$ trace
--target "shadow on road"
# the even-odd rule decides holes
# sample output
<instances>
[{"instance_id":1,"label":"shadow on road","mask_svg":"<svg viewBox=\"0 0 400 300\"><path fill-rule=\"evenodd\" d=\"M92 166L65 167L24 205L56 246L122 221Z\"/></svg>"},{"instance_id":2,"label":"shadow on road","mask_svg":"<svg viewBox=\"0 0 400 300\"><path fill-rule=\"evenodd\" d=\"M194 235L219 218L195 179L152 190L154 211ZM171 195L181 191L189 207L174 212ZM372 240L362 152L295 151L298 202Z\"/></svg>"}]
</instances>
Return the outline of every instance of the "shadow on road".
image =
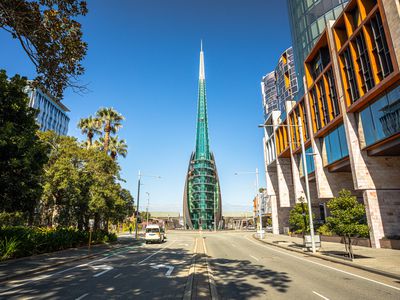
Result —
<instances>
[{"instance_id":1,"label":"shadow on road","mask_svg":"<svg viewBox=\"0 0 400 300\"><path fill-rule=\"evenodd\" d=\"M261 265L255 264L247 260L217 259L209 258L212 270L216 278L217 289L222 298L226 298L245 299L253 297L259 297L262 295L267 295L270 290L276 290L277 292L284 293L288 290L291 280L287 273L271 270Z\"/></svg>"},{"instance_id":2,"label":"shadow on road","mask_svg":"<svg viewBox=\"0 0 400 300\"><path fill-rule=\"evenodd\" d=\"M54 299L75 299L86 294L85 299L111 299L115 298L128 299L181 299L184 292L193 255L190 251L168 241L160 247L155 245L136 247L129 247L126 251L116 252L100 261L87 260L78 262L36 275L34 281L30 275L10 283L0 290L0 299L20 299L26 297L37 299L49 298ZM268 294L269 291L274 290L281 293L285 293L291 280L286 273L272 270L246 260L219 259L208 257L216 281L218 292L221 298L244 299ZM174 270L169 277L167 274L168 269L163 267L155 268L156 265L173 266ZM97 275L107 268L111 269L101 275ZM159 250L166 245L165 249Z\"/></svg>"}]
</instances>

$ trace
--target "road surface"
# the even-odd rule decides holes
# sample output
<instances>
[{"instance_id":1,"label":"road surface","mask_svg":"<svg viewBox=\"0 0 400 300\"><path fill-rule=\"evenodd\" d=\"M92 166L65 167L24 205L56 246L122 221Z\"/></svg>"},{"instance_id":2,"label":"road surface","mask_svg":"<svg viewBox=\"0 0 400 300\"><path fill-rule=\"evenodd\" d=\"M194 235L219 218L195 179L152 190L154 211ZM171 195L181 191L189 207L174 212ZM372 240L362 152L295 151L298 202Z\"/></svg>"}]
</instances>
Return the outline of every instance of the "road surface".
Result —
<instances>
[{"instance_id":1,"label":"road surface","mask_svg":"<svg viewBox=\"0 0 400 300\"><path fill-rule=\"evenodd\" d=\"M205 299L217 296L221 299L394 299L400 299L400 283L392 279L357 269L269 246L254 240L251 232L199 232L170 231L166 242L162 244L136 245L129 245L130 236L120 237L126 242L120 247L100 256L52 268L37 274L30 274L0 284L0 299L150 299L181 299L191 295L193 299ZM195 294L204 291L206 283L214 287L216 293ZM198 253L197 265L195 265L194 252ZM198 291L188 295L188 286L190 291L195 290L198 286ZM201 276L194 276L196 269Z\"/></svg>"}]
</instances>

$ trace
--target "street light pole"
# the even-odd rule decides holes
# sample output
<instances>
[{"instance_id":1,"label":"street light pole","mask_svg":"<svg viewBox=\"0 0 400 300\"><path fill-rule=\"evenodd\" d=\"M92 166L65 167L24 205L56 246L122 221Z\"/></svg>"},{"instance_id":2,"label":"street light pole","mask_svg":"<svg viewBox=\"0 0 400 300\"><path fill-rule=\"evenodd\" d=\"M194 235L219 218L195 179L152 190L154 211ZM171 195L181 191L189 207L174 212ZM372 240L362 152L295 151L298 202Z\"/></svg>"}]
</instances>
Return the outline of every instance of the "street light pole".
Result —
<instances>
[{"instance_id":1,"label":"street light pole","mask_svg":"<svg viewBox=\"0 0 400 300\"><path fill-rule=\"evenodd\" d=\"M148 226L149 218L149 206L150 194L151 193L147 192L146 193L148 197L147 202L146 217L147 218L146 222L146 226Z\"/></svg>"},{"instance_id":2,"label":"street light pole","mask_svg":"<svg viewBox=\"0 0 400 300\"><path fill-rule=\"evenodd\" d=\"M306 158L305 147L303 133L303 129L302 124L301 117L298 117L299 131L301 144L302 152L304 174L306 189L306 194L308 206L309 216L309 221L312 249L312 253L316 253L315 239L314 236L314 228L313 224L312 211L310 193L308 178L308 174Z\"/></svg>"},{"instance_id":3,"label":"street light pole","mask_svg":"<svg viewBox=\"0 0 400 300\"><path fill-rule=\"evenodd\" d=\"M141 173L139 169L138 174L138 182L137 199L137 203L136 216L135 233L135 239L138 239L138 226L139 208L140 195L141 177Z\"/></svg>"},{"instance_id":4,"label":"street light pole","mask_svg":"<svg viewBox=\"0 0 400 300\"><path fill-rule=\"evenodd\" d=\"M262 220L261 205L260 200L259 183L259 174L258 169L257 167L255 172L256 174L256 197L259 211L260 229L260 238L263 239L263 227Z\"/></svg>"}]
</instances>

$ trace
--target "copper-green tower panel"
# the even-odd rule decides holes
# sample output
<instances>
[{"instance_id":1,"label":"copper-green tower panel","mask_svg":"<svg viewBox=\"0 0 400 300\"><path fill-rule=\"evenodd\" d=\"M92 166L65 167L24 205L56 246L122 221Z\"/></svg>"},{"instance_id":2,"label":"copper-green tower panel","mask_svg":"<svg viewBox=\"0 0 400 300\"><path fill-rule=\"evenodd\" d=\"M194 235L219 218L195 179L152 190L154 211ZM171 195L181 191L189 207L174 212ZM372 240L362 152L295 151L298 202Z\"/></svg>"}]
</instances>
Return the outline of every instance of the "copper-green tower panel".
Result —
<instances>
[{"instance_id":1,"label":"copper-green tower panel","mask_svg":"<svg viewBox=\"0 0 400 300\"><path fill-rule=\"evenodd\" d=\"M221 195L218 175L213 153L210 151L208 131L207 106L204 60L204 53L201 46L200 57L199 78L196 137L196 147L190 158L188 170L186 178L183 201L183 207L186 227L193 229L211 229L217 227L221 218Z\"/></svg>"}]
</instances>

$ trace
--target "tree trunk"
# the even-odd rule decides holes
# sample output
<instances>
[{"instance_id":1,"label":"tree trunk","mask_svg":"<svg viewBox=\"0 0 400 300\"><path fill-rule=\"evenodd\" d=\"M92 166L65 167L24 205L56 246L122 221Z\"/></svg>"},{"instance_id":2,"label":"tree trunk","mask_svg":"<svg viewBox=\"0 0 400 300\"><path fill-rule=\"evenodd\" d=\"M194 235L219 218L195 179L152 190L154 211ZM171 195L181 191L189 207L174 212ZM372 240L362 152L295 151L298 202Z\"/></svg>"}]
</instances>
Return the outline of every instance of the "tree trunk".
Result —
<instances>
[{"instance_id":1,"label":"tree trunk","mask_svg":"<svg viewBox=\"0 0 400 300\"><path fill-rule=\"evenodd\" d=\"M110 135L111 127L109 122L105 125L104 132L105 130L104 143L104 150L107 154L108 151Z\"/></svg>"},{"instance_id":2,"label":"tree trunk","mask_svg":"<svg viewBox=\"0 0 400 300\"><path fill-rule=\"evenodd\" d=\"M88 148L92 147L92 143L93 137L94 135L92 131L89 131L88 134L88 145L87 149Z\"/></svg>"},{"instance_id":3,"label":"tree trunk","mask_svg":"<svg viewBox=\"0 0 400 300\"><path fill-rule=\"evenodd\" d=\"M94 224L93 228L94 226L93 230L95 231L99 229L99 227L100 217L98 213L95 213L94 218Z\"/></svg>"}]
</instances>

